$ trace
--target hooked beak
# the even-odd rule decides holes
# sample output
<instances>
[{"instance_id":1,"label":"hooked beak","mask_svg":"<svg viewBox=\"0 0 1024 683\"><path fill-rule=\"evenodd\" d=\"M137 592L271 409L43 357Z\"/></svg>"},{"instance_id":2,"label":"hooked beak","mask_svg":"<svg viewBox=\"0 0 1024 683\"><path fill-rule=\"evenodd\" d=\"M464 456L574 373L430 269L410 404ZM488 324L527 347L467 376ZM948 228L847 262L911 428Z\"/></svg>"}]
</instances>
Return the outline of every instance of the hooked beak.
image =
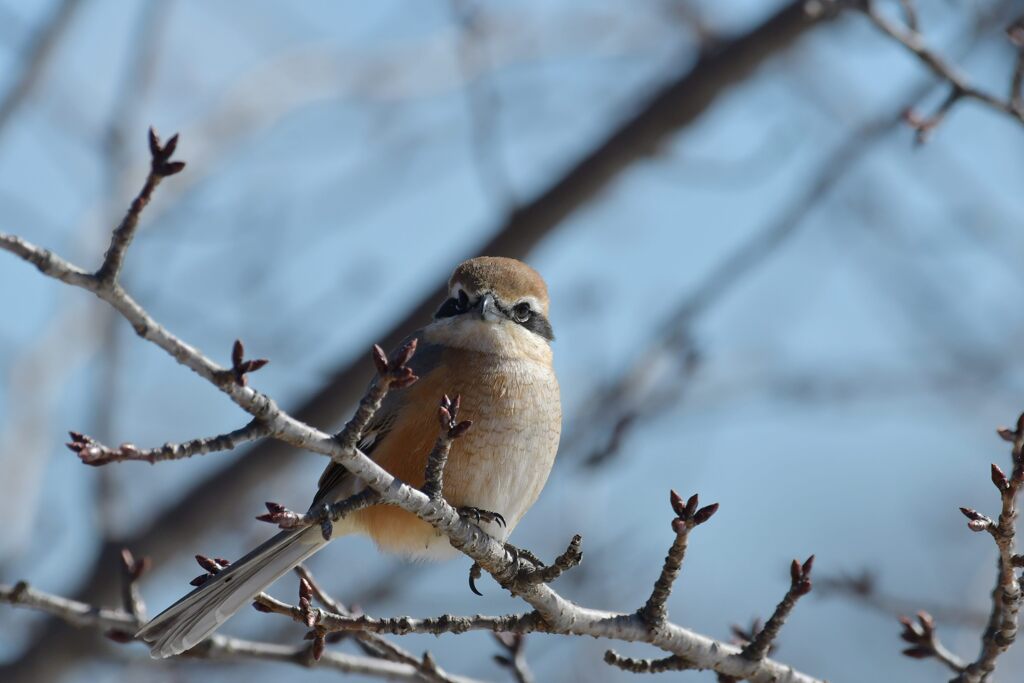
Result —
<instances>
[{"instance_id":1,"label":"hooked beak","mask_svg":"<svg viewBox=\"0 0 1024 683\"><path fill-rule=\"evenodd\" d=\"M503 316L500 310L497 306L493 295L489 293L485 293L480 297L476 306L481 320L493 322L500 320Z\"/></svg>"}]
</instances>

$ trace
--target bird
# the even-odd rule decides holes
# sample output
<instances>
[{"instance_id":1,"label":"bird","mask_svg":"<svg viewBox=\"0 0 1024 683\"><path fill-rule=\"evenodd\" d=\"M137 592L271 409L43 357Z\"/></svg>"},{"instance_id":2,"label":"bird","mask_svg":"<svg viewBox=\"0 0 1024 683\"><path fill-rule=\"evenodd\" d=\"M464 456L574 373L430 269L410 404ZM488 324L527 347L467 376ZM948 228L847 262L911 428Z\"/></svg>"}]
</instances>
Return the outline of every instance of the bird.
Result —
<instances>
[{"instance_id":1,"label":"bird","mask_svg":"<svg viewBox=\"0 0 1024 683\"><path fill-rule=\"evenodd\" d=\"M428 456L437 437L438 401L444 394L461 397L459 418L472 421L472 428L453 442L444 469L442 496L455 508L471 513L470 519L503 543L541 493L553 466L561 433L560 389L553 366L552 344L554 336L549 319L549 296L545 281L531 266L513 258L480 256L460 263L449 278L447 295L429 323L406 338L418 346L408 365L419 379L409 387L389 392L361 438L360 449L393 475L412 486L423 487ZM303 529L284 530L210 578L143 626L136 636L150 644L153 658L172 657L197 646L269 585L328 544L318 524ZM381 550L416 559L444 559L458 554L446 537L415 515L392 505L371 505L336 521L331 539L350 534L367 534ZM361 492L366 484L333 461L322 474L310 511Z\"/></svg>"}]
</instances>

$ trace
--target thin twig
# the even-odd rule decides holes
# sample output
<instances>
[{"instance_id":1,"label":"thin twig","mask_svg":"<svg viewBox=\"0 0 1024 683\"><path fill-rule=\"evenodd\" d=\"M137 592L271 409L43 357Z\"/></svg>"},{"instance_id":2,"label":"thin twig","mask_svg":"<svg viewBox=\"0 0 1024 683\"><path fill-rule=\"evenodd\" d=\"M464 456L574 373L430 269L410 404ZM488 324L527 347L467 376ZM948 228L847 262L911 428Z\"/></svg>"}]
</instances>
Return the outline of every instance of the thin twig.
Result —
<instances>
[{"instance_id":1,"label":"thin twig","mask_svg":"<svg viewBox=\"0 0 1024 683\"><path fill-rule=\"evenodd\" d=\"M675 581L679 575L686 550L689 532L695 527L707 521L717 510L719 506L715 503L698 509L699 497L696 493L684 503L680 495L673 490L670 494L670 503L677 516L671 523L676 536L663 564L662 570L646 603L639 613L652 630L662 625L667 619L666 603Z\"/></svg>"},{"instance_id":2,"label":"thin twig","mask_svg":"<svg viewBox=\"0 0 1024 683\"><path fill-rule=\"evenodd\" d=\"M1015 565L1016 549L1015 527L1018 514L1017 500L1024 481L1024 414L1020 414L1015 429L1002 428L998 432L1003 439L1012 443L1012 473L1008 478L996 464L991 465L991 479L999 492L1001 500L1001 510L997 522L969 508L960 508L969 521L968 526L973 531L988 531L994 540L999 552L997 579L992 596L992 609L988 625L982 636L981 650L977 658L966 666L956 680L959 683L981 683L994 671L997 658L1011 646L1016 639L1022 592Z\"/></svg>"},{"instance_id":3,"label":"thin twig","mask_svg":"<svg viewBox=\"0 0 1024 683\"><path fill-rule=\"evenodd\" d=\"M364 509L379 502L381 498L379 493L371 489L366 489L335 503L326 503L313 507L305 513L298 513L274 502L265 502L268 513L257 516L257 520L274 524L282 529L297 529L312 526L320 526L324 540L330 540L333 535L333 524L356 511Z\"/></svg>"},{"instance_id":4,"label":"thin twig","mask_svg":"<svg viewBox=\"0 0 1024 683\"><path fill-rule=\"evenodd\" d=\"M116 448L107 447L88 436L75 432L70 432L71 441L66 446L76 453L84 464L95 466L105 465L113 462L142 461L152 464L160 461L175 460L216 452L231 450L242 444L267 436L270 432L266 425L255 419L245 426L234 431L216 436L199 438L181 443L167 443L159 447L148 449L139 449L129 443L122 444Z\"/></svg>"},{"instance_id":5,"label":"thin twig","mask_svg":"<svg viewBox=\"0 0 1024 683\"><path fill-rule=\"evenodd\" d=\"M743 656L755 661L761 660L767 656L771 646L799 598L810 592L812 587L810 575L813 566L814 556L812 555L801 564L798 560L794 559L791 564L790 572L791 576L791 585L784 597L762 629L755 635L751 641L743 650Z\"/></svg>"},{"instance_id":6,"label":"thin twig","mask_svg":"<svg viewBox=\"0 0 1024 683\"><path fill-rule=\"evenodd\" d=\"M923 141L958 101L964 99L973 99L1024 124L1024 109L1018 106L1012 96L1005 100L973 85L967 77L926 44L916 27L916 19L908 23L908 29L904 29L878 11L873 0L860 0L848 4L862 12L876 28L910 52L936 76L949 85L949 93L934 114L923 119L913 116L907 118L918 130L918 140Z\"/></svg>"},{"instance_id":7,"label":"thin twig","mask_svg":"<svg viewBox=\"0 0 1024 683\"><path fill-rule=\"evenodd\" d=\"M216 634L184 655L192 658L226 660L246 659L285 662L307 667L314 665L346 673L375 676L391 680L422 680L421 672L410 666L379 659L326 651L316 663L310 659L308 646L297 647L233 638ZM125 610L98 607L44 592L31 587L25 581L14 585L0 585L0 602L48 613L76 626L98 628L120 642L127 633L129 641L143 623ZM452 680L468 683L470 679L456 678Z\"/></svg>"},{"instance_id":8,"label":"thin twig","mask_svg":"<svg viewBox=\"0 0 1024 683\"><path fill-rule=\"evenodd\" d=\"M443 475L448 456L454 440L465 434L473 424L469 420L458 422L458 413L461 403L461 397L457 394L453 400L444 394L438 409L438 416L440 424L440 433L428 457L424 475L423 493L432 499L438 499L443 493Z\"/></svg>"},{"instance_id":9,"label":"thin twig","mask_svg":"<svg viewBox=\"0 0 1024 683\"><path fill-rule=\"evenodd\" d=\"M178 138L176 133L163 145L154 129L149 128L149 145L151 157L150 169L142 189L131 203L124 217L112 234L110 244L100 267L96 273L97 280L107 283L114 283L119 275L127 250L134 236L141 213L151 199L156 188L164 178L178 173L184 169L185 162L170 160L176 150Z\"/></svg>"},{"instance_id":10,"label":"thin twig","mask_svg":"<svg viewBox=\"0 0 1024 683\"><path fill-rule=\"evenodd\" d=\"M520 633L497 632L492 634L495 640L504 650L504 654L493 656L496 662L511 673L517 683L533 683L534 677L528 665L525 655L525 635Z\"/></svg>"},{"instance_id":11,"label":"thin twig","mask_svg":"<svg viewBox=\"0 0 1024 683\"><path fill-rule=\"evenodd\" d=\"M901 651L906 656L919 659L928 658L935 658L955 673L960 674L965 670L966 663L942 645L935 631L935 622L931 615L924 611L918 611L916 622L907 617L900 617L900 622L903 627L901 638L912 646Z\"/></svg>"},{"instance_id":12,"label":"thin twig","mask_svg":"<svg viewBox=\"0 0 1024 683\"><path fill-rule=\"evenodd\" d=\"M339 445L345 449L353 449L358 445L373 417L379 409L383 400L392 388L396 389L411 385L418 379L407 364L417 349L418 340L414 338L404 344L397 352L394 357L389 359L382 348L375 344L372 348L372 357L377 375L366 394L360 399L358 407L353 416L336 436Z\"/></svg>"},{"instance_id":13,"label":"thin twig","mask_svg":"<svg viewBox=\"0 0 1024 683\"><path fill-rule=\"evenodd\" d=\"M148 557L136 558L126 547L121 554L123 575L122 586L122 600L125 610L141 623L146 623L146 614L145 604L138 586L139 579L150 567L151 563Z\"/></svg>"},{"instance_id":14,"label":"thin twig","mask_svg":"<svg viewBox=\"0 0 1024 683\"><path fill-rule=\"evenodd\" d=\"M453 679L431 660L416 657L406 650L377 634L360 630L352 635L371 652L390 661L407 664L418 669L425 680L437 683L450 683ZM327 609L340 616L353 616L352 612L326 592L308 569L301 565L295 567L295 572L308 587L314 597Z\"/></svg>"}]
</instances>

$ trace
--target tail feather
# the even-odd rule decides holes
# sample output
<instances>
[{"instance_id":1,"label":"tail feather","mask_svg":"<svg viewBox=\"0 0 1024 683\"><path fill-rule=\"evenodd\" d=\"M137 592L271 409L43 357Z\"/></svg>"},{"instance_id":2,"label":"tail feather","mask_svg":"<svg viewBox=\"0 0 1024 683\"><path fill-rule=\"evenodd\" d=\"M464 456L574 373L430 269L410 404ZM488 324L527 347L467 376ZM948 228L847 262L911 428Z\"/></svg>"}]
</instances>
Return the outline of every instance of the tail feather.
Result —
<instances>
[{"instance_id":1,"label":"tail feather","mask_svg":"<svg viewBox=\"0 0 1024 683\"><path fill-rule=\"evenodd\" d=\"M298 531L285 531L275 536L181 599L148 623L136 635L152 645L150 654L157 659L179 654L192 648L214 632L217 628L276 580L327 544L317 526Z\"/></svg>"}]
</instances>

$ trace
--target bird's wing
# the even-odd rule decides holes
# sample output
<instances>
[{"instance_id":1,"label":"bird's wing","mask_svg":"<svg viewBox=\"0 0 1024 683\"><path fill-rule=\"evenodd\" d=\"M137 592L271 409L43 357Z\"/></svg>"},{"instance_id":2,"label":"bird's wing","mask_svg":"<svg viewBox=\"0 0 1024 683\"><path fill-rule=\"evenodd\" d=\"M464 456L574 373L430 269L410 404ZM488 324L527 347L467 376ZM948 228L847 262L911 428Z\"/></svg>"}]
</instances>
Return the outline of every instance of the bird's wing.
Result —
<instances>
[{"instance_id":1,"label":"bird's wing","mask_svg":"<svg viewBox=\"0 0 1024 683\"><path fill-rule=\"evenodd\" d=\"M358 445L359 449L372 457L374 452L387 437L403 408L409 399L410 393L406 390L396 390L388 393L364 433ZM318 482L319 489L310 507L325 503L335 502L356 493L363 488L363 483L353 476L342 465L332 462L325 469ZM408 365L417 376L424 380L437 366L444 347L424 341L421 331L417 332L404 339L400 347L415 338L417 342L417 350Z\"/></svg>"}]
</instances>

